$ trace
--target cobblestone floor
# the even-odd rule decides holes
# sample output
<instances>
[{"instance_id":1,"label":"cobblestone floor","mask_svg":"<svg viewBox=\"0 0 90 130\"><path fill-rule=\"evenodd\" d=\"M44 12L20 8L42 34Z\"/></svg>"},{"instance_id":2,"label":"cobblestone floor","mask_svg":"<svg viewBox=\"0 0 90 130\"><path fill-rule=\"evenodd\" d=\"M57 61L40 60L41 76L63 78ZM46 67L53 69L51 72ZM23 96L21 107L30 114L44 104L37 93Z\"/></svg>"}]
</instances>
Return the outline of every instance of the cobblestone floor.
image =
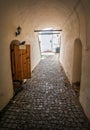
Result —
<instances>
[{"instance_id":1,"label":"cobblestone floor","mask_svg":"<svg viewBox=\"0 0 90 130\"><path fill-rule=\"evenodd\" d=\"M42 60L32 73L32 77L31 79L27 81L27 83L23 85L23 90L16 95L10 102L7 106L0 114L0 130L13 130L11 129L20 130L90 130L90 125L84 114L77 97L74 91L67 80L64 73L62 68L59 63L56 56L50 56L47 58Z\"/></svg>"}]
</instances>

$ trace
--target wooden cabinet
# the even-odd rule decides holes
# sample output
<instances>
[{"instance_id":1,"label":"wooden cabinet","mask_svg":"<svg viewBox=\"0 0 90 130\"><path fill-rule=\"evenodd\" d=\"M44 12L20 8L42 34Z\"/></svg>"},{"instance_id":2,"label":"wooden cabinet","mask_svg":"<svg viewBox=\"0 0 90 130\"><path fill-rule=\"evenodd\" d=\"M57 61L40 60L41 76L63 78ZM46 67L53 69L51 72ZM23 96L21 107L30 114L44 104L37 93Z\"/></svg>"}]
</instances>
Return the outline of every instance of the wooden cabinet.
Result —
<instances>
[{"instance_id":1,"label":"wooden cabinet","mask_svg":"<svg viewBox=\"0 0 90 130\"><path fill-rule=\"evenodd\" d=\"M16 80L20 80L27 79L31 78L31 68L30 53L30 45L22 45L12 44L10 48L11 52L11 61L12 75L14 82Z\"/></svg>"}]
</instances>

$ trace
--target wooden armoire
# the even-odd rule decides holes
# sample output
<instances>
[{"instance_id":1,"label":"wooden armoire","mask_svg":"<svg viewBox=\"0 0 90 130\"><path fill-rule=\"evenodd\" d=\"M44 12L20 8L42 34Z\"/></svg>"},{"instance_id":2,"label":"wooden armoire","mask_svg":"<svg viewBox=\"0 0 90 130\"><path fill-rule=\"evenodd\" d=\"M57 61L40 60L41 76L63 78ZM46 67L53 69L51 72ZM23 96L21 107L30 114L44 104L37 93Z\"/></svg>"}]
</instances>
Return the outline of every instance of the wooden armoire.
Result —
<instances>
[{"instance_id":1,"label":"wooden armoire","mask_svg":"<svg viewBox=\"0 0 90 130\"><path fill-rule=\"evenodd\" d=\"M11 65L12 73L13 81L19 81L20 79L20 81L24 79L28 79L31 78L31 68L30 53L30 45L23 45L15 44L11 44L10 48L11 52Z\"/></svg>"}]
</instances>

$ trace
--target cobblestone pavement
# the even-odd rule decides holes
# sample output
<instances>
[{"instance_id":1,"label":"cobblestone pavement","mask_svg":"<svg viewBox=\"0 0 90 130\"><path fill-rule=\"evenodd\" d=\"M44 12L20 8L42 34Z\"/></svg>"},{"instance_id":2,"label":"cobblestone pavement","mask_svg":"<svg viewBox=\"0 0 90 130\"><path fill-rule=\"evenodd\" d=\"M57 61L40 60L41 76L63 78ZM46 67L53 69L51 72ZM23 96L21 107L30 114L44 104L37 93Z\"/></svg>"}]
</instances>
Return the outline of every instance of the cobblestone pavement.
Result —
<instances>
[{"instance_id":1,"label":"cobblestone pavement","mask_svg":"<svg viewBox=\"0 0 90 130\"><path fill-rule=\"evenodd\" d=\"M27 81L27 83L23 85L23 90L16 95L10 102L7 106L0 114L1 117L0 122L0 130L13 130L11 129L20 130L90 130L90 125L80 105L77 97L74 91L67 80L64 73L62 68L59 63L56 56L50 56L47 58L42 60L39 64L34 70L32 74L32 78L31 79Z\"/></svg>"}]
</instances>

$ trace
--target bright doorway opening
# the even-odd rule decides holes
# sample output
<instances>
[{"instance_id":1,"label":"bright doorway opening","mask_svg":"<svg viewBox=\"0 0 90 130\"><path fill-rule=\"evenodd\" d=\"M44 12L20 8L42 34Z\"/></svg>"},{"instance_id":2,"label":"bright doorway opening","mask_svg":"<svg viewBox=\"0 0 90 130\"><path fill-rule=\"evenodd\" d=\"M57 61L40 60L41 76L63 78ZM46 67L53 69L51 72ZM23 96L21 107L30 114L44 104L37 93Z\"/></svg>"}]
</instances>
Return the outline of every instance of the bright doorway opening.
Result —
<instances>
[{"instance_id":1,"label":"bright doorway opening","mask_svg":"<svg viewBox=\"0 0 90 130\"><path fill-rule=\"evenodd\" d=\"M60 52L61 38L60 31L59 30L55 30L51 28L46 28L44 29L40 31L39 31L38 35L39 39L38 37L39 41L39 42L41 54L42 58L44 56L50 55L53 55L57 53L59 54Z\"/></svg>"}]
</instances>

